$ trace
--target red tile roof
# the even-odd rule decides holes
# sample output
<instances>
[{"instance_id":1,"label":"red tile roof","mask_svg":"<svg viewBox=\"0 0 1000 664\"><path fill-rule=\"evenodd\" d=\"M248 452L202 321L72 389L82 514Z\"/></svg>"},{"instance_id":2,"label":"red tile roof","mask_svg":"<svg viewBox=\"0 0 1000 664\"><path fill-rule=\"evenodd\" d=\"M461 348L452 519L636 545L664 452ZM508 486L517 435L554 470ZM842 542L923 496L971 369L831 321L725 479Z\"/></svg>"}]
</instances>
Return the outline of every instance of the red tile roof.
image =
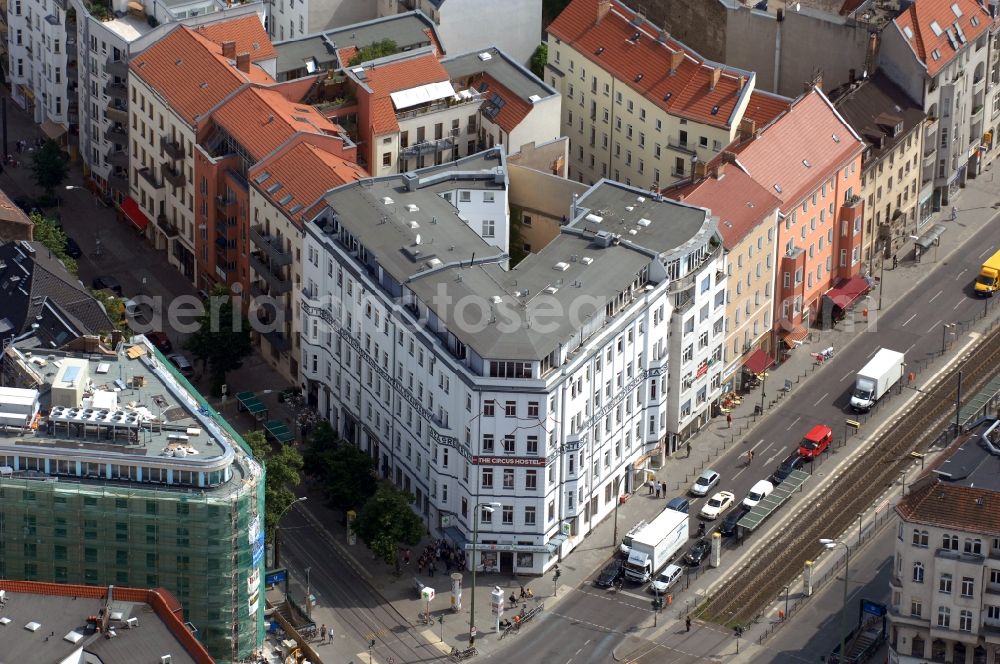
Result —
<instances>
[{"instance_id":1,"label":"red tile roof","mask_svg":"<svg viewBox=\"0 0 1000 664\"><path fill-rule=\"evenodd\" d=\"M913 490L897 504L896 510L902 518L908 521L946 528L952 528L993 535L1000 532L1000 494L987 488L977 488L953 484L939 480L929 481L927 485Z\"/></svg>"},{"instance_id":2,"label":"red tile roof","mask_svg":"<svg viewBox=\"0 0 1000 664\"><path fill-rule=\"evenodd\" d=\"M713 126L726 128L739 119L732 116L749 73L707 61L674 39L668 37L664 43L657 40L659 32L656 27L645 21L637 25L631 22L637 17L632 10L614 0L607 15L597 23L598 0L573 0L547 29L550 34L567 43L586 57L670 114ZM712 88L713 71L721 67L718 83ZM676 57L678 61L675 71L671 60ZM631 39L638 33L638 40Z\"/></svg>"},{"instance_id":3,"label":"red tile roof","mask_svg":"<svg viewBox=\"0 0 1000 664\"><path fill-rule=\"evenodd\" d=\"M532 103L518 95L502 84L489 74L481 74L474 77L468 87L479 89L480 85L485 82L488 86L485 95L489 99L494 92L504 100L504 105L496 116L494 122L506 132L511 133L532 110Z\"/></svg>"},{"instance_id":4,"label":"red tile roof","mask_svg":"<svg viewBox=\"0 0 1000 664\"><path fill-rule=\"evenodd\" d=\"M790 109L792 104L792 100L784 97L758 90L753 90L743 117L754 121L756 128L761 129L782 113Z\"/></svg>"},{"instance_id":5,"label":"red tile roof","mask_svg":"<svg viewBox=\"0 0 1000 664\"><path fill-rule=\"evenodd\" d=\"M915 56L926 68L929 76L934 76L958 54L956 47L961 49L965 43L972 43L991 26L992 20L988 12L975 0L916 0L893 21L902 37L911 47ZM958 8L958 16L953 8Z\"/></svg>"},{"instance_id":6,"label":"red tile roof","mask_svg":"<svg viewBox=\"0 0 1000 664\"><path fill-rule=\"evenodd\" d=\"M730 149L736 153L739 163L751 177L781 201L784 212L790 205L795 205L824 179L828 179L851 158L861 154L864 144L842 119L822 92L815 89L796 100L790 110L761 132L757 138Z\"/></svg>"},{"instance_id":7,"label":"red tile roof","mask_svg":"<svg viewBox=\"0 0 1000 664\"><path fill-rule=\"evenodd\" d=\"M434 53L424 53L414 57L404 58L369 67L364 68L364 84L371 92L359 90L357 95L368 94L370 98L370 116L368 124L375 136L391 133L399 130L395 110L389 94L435 82L446 82L450 80L447 72L438 60Z\"/></svg>"},{"instance_id":8,"label":"red tile roof","mask_svg":"<svg viewBox=\"0 0 1000 664\"><path fill-rule=\"evenodd\" d=\"M324 148L337 138L300 134L295 140L276 154L249 170L249 178L252 182L265 171L271 176L258 187L261 194L269 198L276 207L284 210L294 221L300 221L303 214L330 189L369 176L362 167ZM269 194L266 189L275 183L281 183L282 187ZM293 197L284 204L278 203L290 193ZM295 212L290 211L298 205Z\"/></svg>"},{"instance_id":9,"label":"red tile roof","mask_svg":"<svg viewBox=\"0 0 1000 664\"><path fill-rule=\"evenodd\" d=\"M719 230L722 235L725 248L729 250L735 246L754 228L780 207L780 200L734 164L719 164L721 177L709 177L677 191L664 191L665 195L672 197L677 196L685 203L709 208L713 216L719 217Z\"/></svg>"},{"instance_id":10,"label":"red tile roof","mask_svg":"<svg viewBox=\"0 0 1000 664\"><path fill-rule=\"evenodd\" d=\"M194 29L197 33L221 47L224 42L235 42L237 54L249 52L252 62L269 59L277 57L277 52L271 43L260 18L255 13L230 20L206 24Z\"/></svg>"},{"instance_id":11,"label":"red tile roof","mask_svg":"<svg viewBox=\"0 0 1000 664\"><path fill-rule=\"evenodd\" d=\"M274 83L268 74L255 65L251 65L249 74L238 70L234 63L221 56L221 47L185 26L178 25L150 47L131 60L130 69L142 80L156 91L173 110L191 125L195 125L210 109L247 82Z\"/></svg>"},{"instance_id":12,"label":"red tile roof","mask_svg":"<svg viewBox=\"0 0 1000 664\"><path fill-rule=\"evenodd\" d=\"M243 146L255 161L263 158L297 132L318 133L336 133L340 129L309 104L291 102L277 91L254 86L245 88L228 100L212 114L212 119Z\"/></svg>"}]
</instances>

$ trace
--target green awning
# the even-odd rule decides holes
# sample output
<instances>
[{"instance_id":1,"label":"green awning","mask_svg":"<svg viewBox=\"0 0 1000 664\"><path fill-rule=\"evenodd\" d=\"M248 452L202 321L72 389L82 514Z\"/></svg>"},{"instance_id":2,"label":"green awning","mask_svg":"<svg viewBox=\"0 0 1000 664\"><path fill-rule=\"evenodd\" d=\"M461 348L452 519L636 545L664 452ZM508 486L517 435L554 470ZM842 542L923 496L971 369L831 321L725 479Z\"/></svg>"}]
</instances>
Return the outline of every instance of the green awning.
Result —
<instances>
[{"instance_id":1,"label":"green awning","mask_svg":"<svg viewBox=\"0 0 1000 664\"><path fill-rule=\"evenodd\" d=\"M284 444L294 440L294 436L285 423L279 420L269 420L264 425L265 434L270 438Z\"/></svg>"}]
</instances>

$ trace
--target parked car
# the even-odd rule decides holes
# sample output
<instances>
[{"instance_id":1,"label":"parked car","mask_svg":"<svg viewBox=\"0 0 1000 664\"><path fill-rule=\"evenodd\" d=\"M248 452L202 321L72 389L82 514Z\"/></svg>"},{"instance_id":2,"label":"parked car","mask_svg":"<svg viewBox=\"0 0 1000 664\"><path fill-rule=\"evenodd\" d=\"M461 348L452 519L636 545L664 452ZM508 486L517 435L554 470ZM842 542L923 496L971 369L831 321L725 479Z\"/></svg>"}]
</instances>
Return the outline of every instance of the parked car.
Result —
<instances>
[{"instance_id":1,"label":"parked car","mask_svg":"<svg viewBox=\"0 0 1000 664\"><path fill-rule=\"evenodd\" d=\"M696 496L705 496L720 482L720 473L711 469L706 469L696 480L690 489L690 493Z\"/></svg>"},{"instance_id":2,"label":"parked car","mask_svg":"<svg viewBox=\"0 0 1000 664\"><path fill-rule=\"evenodd\" d=\"M615 558L610 561L602 570L594 582L598 587L609 587L615 584L622 578L624 570L621 559Z\"/></svg>"},{"instance_id":3,"label":"parked car","mask_svg":"<svg viewBox=\"0 0 1000 664\"><path fill-rule=\"evenodd\" d=\"M709 520L714 520L734 503L735 497L733 493L726 491L720 491L713 495L702 507L699 514L703 518Z\"/></svg>"},{"instance_id":4,"label":"parked car","mask_svg":"<svg viewBox=\"0 0 1000 664\"><path fill-rule=\"evenodd\" d=\"M650 585L650 591L660 595L666 593L681 577L684 570L680 565L674 564L670 564L662 571Z\"/></svg>"},{"instance_id":5,"label":"parked car","mask_svg":"<svg viewBox=\"0 0 1000 664\"><path fill-rule=\"evenodd\" d=\"M119 281L114 276L103 275L94 278L92 281L92 290L110 290L120 297L122 296L122 288Z\"/></svg>"},{"instance_id":6,"label":"parked car","mask_svg":"<svg viewBox=\"0 0 1000 664\"><path fill-rule=\"evenodd\" d=\"M729 537L736 534L737 526L738 521L749 512L751 508L740 505L728 513L719 527L720 534L725 537Z\"/></svg>"},{"instance_id":7,"label":"parked car","mask_svg":"<svg viewBox=\"0 0 1000 664\"><path fill-rule=\"evenodd\" d=\"M694 543L684 558L684 562L689 566L695 567L700 566L703 561L708 555L711 549L711 541L707 538L703 537Z\"/></svg>"},{"instance_id":8,"label":"parked car","mask_svg":"<svg viewBox=\"0 0 1000 664\"><path fill-rule=\"evenodd\" d=\"M83 254L82 250L78 244L73 238L66 236L65 247L65 251L66 255L74 259L80 258Z\"/></svg>"},{"instance_id":9,"label":"parked car","mask_svg":"<svg viewBox=\"0 0 1000 664\"><path fill-rule=\"evenodd\" d=\"M832 440L832 430L829 426L823 425L816 425L806 434L799 447L799 455L805 458L810 459L815 458L827 450Z\"/></svg>"},{"instance_id":10,"label":"parked car","mask_svg":"<svg viewBox=\"0 0 1000 664\"><path fill-rule=\"evenodd\" d=\"M175 365L175 366L182 375L188 376L193 373L193 366L186 356L180 353L176 353L168 355L168 360Z\"/></svg>"},{"instance_id":11,"label":"parked car","mask_svg":"<svg viewBox=\"0 0 1000 664\"><path fill-rule=\"evenodd\" d=\"M774 485L778 485L785 479L795 470L799 468L804 462L797 450L783 460L772 475L771 480Z\"/></svg>"},{"instance_id":12,"label":"parked car","mask_svg":"<svg viewBox=\"0 0 1000 664\"><path fill-rule=\"evenodd\" d=\"M145 334L145 335L155 347L166 355L172 351L172 343L165 333L161 331L152 331Z\"/></svg>"},{"instance_id":13,"label":"parked car","mask_svg":"<svg viewBox=\"0 0 1000 664\"><path fill-rule=\"evenodd\" d=\"M686 497L682 496L678 496L669 501L666 506L667 508L687 514L690 509L690 500Z\"/></svg>"},{"instance_id":14,"label":"parked car","mask_svg":"<svg viewBox=\"0 0 1000 664\"><path fill-rule=\"evenodd\" d=\"M750 491L742 503L742 505L751 508L755 506L774 490L774 486L769 480L760 480L751 487Z\"/></svg>"}]
</instances>

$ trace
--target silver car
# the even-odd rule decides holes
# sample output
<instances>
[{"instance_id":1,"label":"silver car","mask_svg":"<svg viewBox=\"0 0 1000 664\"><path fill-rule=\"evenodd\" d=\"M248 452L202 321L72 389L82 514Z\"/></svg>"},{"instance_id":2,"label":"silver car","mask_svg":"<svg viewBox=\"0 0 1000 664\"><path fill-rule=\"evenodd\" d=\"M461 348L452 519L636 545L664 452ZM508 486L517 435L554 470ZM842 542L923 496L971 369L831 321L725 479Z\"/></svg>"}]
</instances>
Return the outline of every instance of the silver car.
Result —
<instances>
[{"instance_id":1,"label":"silver car","mask_svg":"<svg viewBox=\"0 0 1000 664\"><path fill-rule=\"evenodd\" d=\"M650 586L650 591L660 595L664 594L679 580L685 568L675 564L671 564L666 567L663 572L659 574Z\"/></svg>"},{"instance_id":2,"label":"silver car","mask_svg":"<svg viewBox=\"0 0 1000 664\"><path fill-rule=\"evenodd\" d=\"M711 469L706 469L695 481L690 489L690 493L696 496L705 496L720 482L720 473Z\"/></svg>"}]
</instances>

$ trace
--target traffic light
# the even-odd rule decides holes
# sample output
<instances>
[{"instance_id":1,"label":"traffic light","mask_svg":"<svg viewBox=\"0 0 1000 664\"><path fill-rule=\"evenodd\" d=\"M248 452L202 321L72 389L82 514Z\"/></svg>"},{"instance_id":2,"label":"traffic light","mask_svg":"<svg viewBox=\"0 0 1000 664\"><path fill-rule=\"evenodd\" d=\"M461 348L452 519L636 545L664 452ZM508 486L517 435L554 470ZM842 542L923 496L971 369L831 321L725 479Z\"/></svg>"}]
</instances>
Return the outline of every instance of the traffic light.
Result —
<instances>
[{"instance_id":1,"label":"traffic light","mask_svg":"<svg viewBox=\"0 0 1000 664\"><path fill-rule=\"evenodd\" d=\"M561 571L558 567L555 570L554 577L557 581L560 577L561 575Z\"/></svg>"},{"instance_id":2,"label":"traffic light","mask_svg":"<svg viewBox=\"0 0 1000 664\"><path fill-rule=\"evenodd\" d=\"M652 609L658 611L663 608L664 604L664 600L658 596L651 601Z\"/></svg>"},{"instance_id":3,"label":"traffic light","mask_svg":"<svg viewBox=\"0 0 1000 664\"><path fill-rule=\"evenodd\" d=\"M369 650L373 649L375 646L375 640L370 638L368 648L369 646Z\"/></svg>"}]
</instances>

